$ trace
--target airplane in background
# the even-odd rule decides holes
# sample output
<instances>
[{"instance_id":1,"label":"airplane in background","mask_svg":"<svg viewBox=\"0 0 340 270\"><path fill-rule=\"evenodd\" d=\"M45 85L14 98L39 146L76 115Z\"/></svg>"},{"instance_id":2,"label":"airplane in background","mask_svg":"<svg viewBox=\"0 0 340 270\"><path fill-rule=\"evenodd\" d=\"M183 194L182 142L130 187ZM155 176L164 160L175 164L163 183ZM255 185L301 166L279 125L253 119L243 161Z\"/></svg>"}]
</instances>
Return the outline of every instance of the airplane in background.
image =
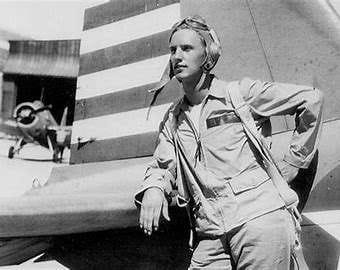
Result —
<instances>
[{"instance_id":1,"label":"airplane in background","mask_svg":"<svg viewBox=\"0 0 340 270\"><path fill-rule=\"evenodd\" d=\"M51 106L45 106L41 101L37 100L32 102L23 102L16 107L13 114L15 121L15 127L9 128L7 129L8 133L12 133L17 137L16 142L13 146L10 146L8 153L8 158L12 159L16 153L17 155L26 143L36 143L48 149L53 153L52 158L54 162L61 162L62 160L65 147L71 148L70 147L72 128L71 126L66 126L66 121L68 109L66 106L60 124L57 123L51 112Z\"/></svg>"}]
</instances>

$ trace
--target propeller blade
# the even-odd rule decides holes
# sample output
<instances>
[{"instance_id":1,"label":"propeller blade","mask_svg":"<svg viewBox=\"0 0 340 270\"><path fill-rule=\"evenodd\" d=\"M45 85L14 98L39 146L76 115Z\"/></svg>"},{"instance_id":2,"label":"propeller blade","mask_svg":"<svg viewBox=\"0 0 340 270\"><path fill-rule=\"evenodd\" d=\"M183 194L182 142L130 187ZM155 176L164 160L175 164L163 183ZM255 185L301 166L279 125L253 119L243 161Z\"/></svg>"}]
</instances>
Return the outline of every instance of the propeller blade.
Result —
<instances>
[{"instance_id":1,"label":"propeller blade","mask_svg":"<svg viewBox=\"0 0 340 270\"><path fill-rule=\"evenodd\" d=\"M47 134L47 139L49 150L52 152L54 152L54 149L50 138Z\"/></svg>"},{"instance_id":2,"label":"propeller blade","mask_svg":"<svg viewBox=\"0 0 340 270\"><path fill-rule=\"evenodd\" d=\"M66 126L66 123L68 111L68 107L65 107L62 118L60 124L60 126Z\"/></svg>"}]
</instances>

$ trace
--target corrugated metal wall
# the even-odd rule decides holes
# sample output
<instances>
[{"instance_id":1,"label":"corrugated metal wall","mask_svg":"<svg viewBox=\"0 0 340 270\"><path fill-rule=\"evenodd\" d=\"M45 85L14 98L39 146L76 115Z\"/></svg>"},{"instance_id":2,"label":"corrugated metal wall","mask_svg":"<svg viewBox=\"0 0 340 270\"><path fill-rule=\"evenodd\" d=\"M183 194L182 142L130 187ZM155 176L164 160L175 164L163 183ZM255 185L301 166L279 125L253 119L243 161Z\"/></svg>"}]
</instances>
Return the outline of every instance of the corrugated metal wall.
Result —
<instances>
[{"instance_id":1,"label":"corrugated metal wall","mask_svg":"<svg viewBox=\"0 0 340 270\"><path fill-rule=\"evenodd\" d=\"M80 40L23 40L17 41L10 41L10 45L9 56L4 68L4 73L9 74L16 74L59 77L72 78L77 78L79 67L79 52Z\"/></svg>"},{"instance_id":2,"label":"corrugated metal wall","mask_svg":"<svg viewBox=\"0 0 340 270\"><path fill-rule=\"evenodd\" d=\"M0 72L2 72L9 53L8 50L5 49L0 47Z\"/></svg>"},{"instance_id":3,"label":"corrugated metal wall","mask_svg":"<svg viewBox=\"0 0 340 270\"><path fill-rule=\"evenodd\" d=\"M2 112L2 108L3 92L3 71L4 65L7 59L9 53L8 48L9 46L8 42L0 39L0 112ZM0 117L2 118L2 114Z\"/></svg>"}]
</instances>

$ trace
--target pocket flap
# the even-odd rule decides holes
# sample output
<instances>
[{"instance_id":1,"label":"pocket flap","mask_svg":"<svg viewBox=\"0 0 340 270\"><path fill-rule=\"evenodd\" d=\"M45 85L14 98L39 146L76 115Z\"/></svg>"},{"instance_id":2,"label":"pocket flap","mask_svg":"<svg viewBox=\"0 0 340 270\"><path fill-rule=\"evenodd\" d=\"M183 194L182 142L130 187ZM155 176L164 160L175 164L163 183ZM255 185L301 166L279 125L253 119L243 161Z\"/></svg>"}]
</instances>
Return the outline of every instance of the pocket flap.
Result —
<instances>
[{"instance_id":1,"label":"pocket flap","mask_svg":"<svg viewBox=\"0 0 340 270\"><path fill-rule=\"evenodd\" d=\"M259 186L270 179L268 175L262 168L258 168L242 174L229 180L229 182L228 182L232 189L235 195L255 188Z\"/></svg>"}]
</instances>

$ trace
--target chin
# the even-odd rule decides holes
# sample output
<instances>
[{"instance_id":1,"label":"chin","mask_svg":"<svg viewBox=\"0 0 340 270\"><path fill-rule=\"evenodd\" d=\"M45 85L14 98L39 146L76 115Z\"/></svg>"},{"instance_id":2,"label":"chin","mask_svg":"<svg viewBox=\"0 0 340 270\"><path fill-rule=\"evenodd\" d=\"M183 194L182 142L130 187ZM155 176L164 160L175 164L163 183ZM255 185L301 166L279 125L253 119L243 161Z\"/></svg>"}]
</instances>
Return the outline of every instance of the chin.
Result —
<instances>
[{"instance_id":1,"label":"chin","mask_svg":"<svg viewBox=\"0 0 340 270\"><path fill-rule=\"evenodd\" d=\"M201 77L202 75L202 73L189 74L183 73L182 72L180 73L175 74L176 79L180 82L186 81L188 82L195 81Z\"/></svg>"},{"instance_id":2,"label":"chin","mask_svg":"<svg viewBox=\"0 0 340 270\"><path fill-rule=\"evenodd\" d=\"M187 76L184 75L186 74L178 73L174 75L177 80L181 82L181 81L187 77Z\"/></svg>"}]
</instances>

